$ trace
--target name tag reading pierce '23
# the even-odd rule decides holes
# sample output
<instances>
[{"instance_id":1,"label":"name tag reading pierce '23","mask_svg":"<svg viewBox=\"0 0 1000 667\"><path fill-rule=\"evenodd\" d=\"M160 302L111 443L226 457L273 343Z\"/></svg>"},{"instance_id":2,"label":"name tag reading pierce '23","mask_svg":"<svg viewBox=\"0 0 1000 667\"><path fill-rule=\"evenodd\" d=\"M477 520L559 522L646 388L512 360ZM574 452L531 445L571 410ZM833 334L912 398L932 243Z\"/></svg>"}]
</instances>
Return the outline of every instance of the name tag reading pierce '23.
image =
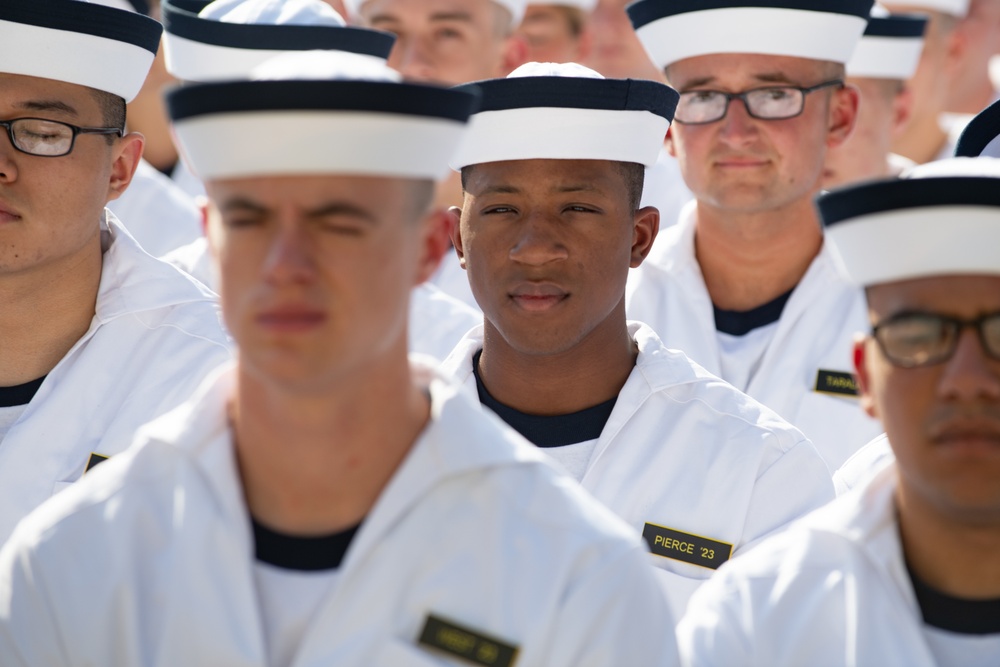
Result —
<instances>
[{"instance_id":1,"label":"name tag reading pierce '23","mask_svg":"<svg viewBox=\"0 0 1000 667\"><path fill-rule=\"evenodd\" d=\"M644 526L643 536L653 554L664 557L685 562L714 570L730 558L733 548L731 544L675 530L647 522Z\"/></svg>"}]
</instances>

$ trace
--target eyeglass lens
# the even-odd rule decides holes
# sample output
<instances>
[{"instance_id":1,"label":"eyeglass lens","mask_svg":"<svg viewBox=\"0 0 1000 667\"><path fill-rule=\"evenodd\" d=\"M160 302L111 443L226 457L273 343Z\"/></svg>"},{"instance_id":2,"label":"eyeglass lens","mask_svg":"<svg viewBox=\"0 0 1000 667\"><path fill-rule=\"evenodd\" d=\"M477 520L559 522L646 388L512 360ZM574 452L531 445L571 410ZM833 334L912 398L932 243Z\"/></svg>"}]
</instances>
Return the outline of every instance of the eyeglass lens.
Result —
<instances>
[{"instance_id":1,"label":"eyeglass lens","mask_svg":"<svg viewBox=\"0 0 1000 667\"><path fill-rule=\"evenodd\" d=\"M682 122L693 123L711 122L723 117L726 113L730 97L742 97L751 116L766 119L779 119L797 116L801 111L804 98L803 92L797 88L777 87L769 87L748 91L740 95L731 95L716 91L693 91L682 94L674 117Z\"/></svg>"},{"instance_id":2,"label":"eyeglass lens","mask_svg":"<svg viewBox=\"0 0 1000 667\"><path fill-rule=\"evenodd\" d=\"M879 325L876 329L875 335L887 357L895 364L906 367L915 367L943 362L954 354L961 331L965 326L974 324L946 317L927 314L915 314L897 318ZM979 338L989 356L1000 361L1000 312L978 321Z\"/></svg>"},{"instance_id":3,"label":"eyeglass lens","mask_svg":"<svg viewBox=\"0 0 1000 667\"><path fill-rule=\"evenodd\" d=\"M62 123L38 119L19 119L10 122L10 130L13 142L17 148L28 153L41 156L59 156L69 152L73 144L74 134L72 128Z\"/></svg>"}]
</instances>

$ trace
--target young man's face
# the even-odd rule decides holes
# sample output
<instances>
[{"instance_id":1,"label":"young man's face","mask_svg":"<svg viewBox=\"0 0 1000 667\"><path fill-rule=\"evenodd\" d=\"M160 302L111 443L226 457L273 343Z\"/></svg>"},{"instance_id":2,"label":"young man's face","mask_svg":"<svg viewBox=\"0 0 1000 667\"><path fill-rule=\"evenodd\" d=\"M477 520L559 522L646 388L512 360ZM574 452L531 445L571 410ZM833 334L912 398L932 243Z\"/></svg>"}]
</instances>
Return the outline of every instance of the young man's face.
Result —
<instances>
[{"instance_id":1,"label":"young man's face","mask_svg":"<svg viewBox=\"0 0 1000 667\"><path fill-rule=\"evenodd\" d=\"M891 364L871 337L858 344L856 358L866 411L882 421L897 458L903 498L917 496L923 506L932 506L943 515L964 519L1000 519L1000 361L987 357L975 330L967 328L962 332L954 355L945 362L921 368L899 368ZM1000 277L976 276L955 276L909 280L868 288L869 315L875 324L902 313L913 312L940 314L969 320L1000 311Z\"/></svg>"},{"instance_id":2,"label":"young man's face","mask_svg":"<svg viewBox=\"0 0 1000 667\"><path fill-rule=\"evenodd\" d=\"M822 187L826 189L864 180L890 176L888 159L891 140L902 127L907 119L911 97L900 81L858 77L847 79L849 83L858 89L861 101L854 129L847 141L827 151Z\"/></svg>"},{"instance_id":3,"label":"young man's face","mask_svg":"<svg viewBox=\"0 0 1000 667\"><path fill-rule=\"evenodd\" d=\"M0 276L38 270L72 259L94 244L99 234L99 220L106 203L120 195L127 186L141 151L142 139L134 135L109 143L104 135L78 134L71 153L60 157L44 157L25 154L14 148L6 130L0 130L0 219ZM85 127L104 127L104 113L92 90L81 86L33 77L0 73L0 119L8 121L20 118L40 118Z\"/></svg>"},{"instance_id":4,"label":"young man's face","mask_svg":"<svg viewBox=\"0 0 1000 667\"><path fill-rule=\"evenodd\" d=\"M367 0L360 9L365 26L394 33L397 39L389 57L388 64L409 79L455 85L504 75L504 53L510 18L500 6L490 0Z\"/></svg>"},{"instance_id":5,"label":"young man's face","mask_svg":"<svg viewBox=\"0 0 1000 667\"><path fill-rule=\"evenodd\" d=\"M678 158L684 180L699 202L733 213L760 213L807 201L818 189L827 148L841 143L850 134L857 108L857 95L854 89L830 87L807 94L803 111L799 116L782 120L762 120L751 117L740 100L731 100L726 116L718 121L700 125L685 125L675 122L671 127L667 143L668 150ZM708 90L736 93L763 87L788 85L808 87L836 78L830 64L808 59L750 54L715 54L684 59L669 66L667 74L671 85L681 92Z\"/></svg>"},{"instance_id":6,"label":"young man's face","mask_svg":"<svg viewBox=\"0 0 1000 667\"><path fill-rule=\"evenodd\" d=\"M650 59L634 30L625 8L632 0L599 0L596 7L589 17L592 39L592 47L582 63L609 78L638 78L659 81L663 81L663 74Z\"/></svg>"},{"instance_id":7,"label":"young man's face","mask_svg":"<svg viewBox=\"0 0 1000 667\"><path fill-rule=\"evenodd\" d=\"M298 176L251 178L209 182L209 237L219 270L221 303L225 321L239 347L241 364L251 372L292 388L319 390L376 365L391 350L405 349L409 290L432 272L441 256L427 246L431 217L423 214L415 181L362 176Z\"/></svg>"},{"instance_id":8,"label":"young man's face","mask_svg":"<svg viewBox=\"0 0 1000 667\"><path fill-rule=\"evenodd\" d=\"M471 288L485 316L487 336L496 331L506 344L523 355L550 355L570 351L583 340L606 327L624 327L624 290L629 267L638 266L647 253L659 225L656 209L631 210L625 179L616 163L594 160L525 160L477 164L467 178L465 199L455 244L468 272Z\"/></svg>"},{"instance_id":9,"label":"young man's face","mask_svg":"<svg viewBox=\"0 0 1000 667\"><path fill-rule=\"evenodd\" d=\"M525 40L527 45L527 61L532 62L551 62L556 63L581 62L587 51L586 37L583 31L586 18L579 9L555 5L533 4L528 6L523 20L517 31Z\"/></svg>"}]
</instances>

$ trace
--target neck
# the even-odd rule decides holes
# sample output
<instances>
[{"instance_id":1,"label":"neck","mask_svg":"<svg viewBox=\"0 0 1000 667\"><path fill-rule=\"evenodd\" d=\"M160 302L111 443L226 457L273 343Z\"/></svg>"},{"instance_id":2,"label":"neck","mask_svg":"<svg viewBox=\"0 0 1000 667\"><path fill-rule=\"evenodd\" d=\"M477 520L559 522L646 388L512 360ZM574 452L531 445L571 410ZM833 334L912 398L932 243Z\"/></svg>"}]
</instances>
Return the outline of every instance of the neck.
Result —
<instances>
[{"instance_id":1,"label":"neck","mask_svg":"<svg viewBox=\"0 0 1000 667\"><path fill-rule=\"evenodd\" d=\"M320 391L298 391L276 384L238 365L236 398L230 410L241 476L250 513L268 527L295 534L326 534L356 525L366 516L429 420L429 401L422 388L416 385L408 364L405 345L351 377L345 377Z\"/></svg>"},{"instance_id":2,"label":"neck","mask_svg":"<svg viewBox=\"0 0 1000 667\"><path fill-rule=\"evenodd\" d=\"M46 376L89 329L94 318L103 262L99 231L81 249L69 257L24 271L0 275L0 341L0 386L14 386Z\"/></svg>"},{"instance_id":3,"label":"neck","mask_svg":"<svg viewBox=\"0 0 1000 667\"><path fill-rule=\"evenodd\" d=\"M892 151L910 159L919 164L923 164L934 160L947 142L948 135L941 127L937 115L917 117L912 118L903 129L901 133L892 145Z\"/></svg>"},{"instance_id":4,"label":"neck","mask_svg":"<svg viewBox=\"0 0 1000 667\"><path fill-rule=\"evenodd\" d=\"M499 402L522 412L541 415L560 415L573 413L602 403L617 396L633 369L637 355L636 345L627 331L623 300L601 325L570 348L547 354L524 353L511 347L496 328L487 320L485 324L484 344L479 367L480 376L489 393Z\"/></svg>"},{"instance_id":5,"label":"neck","mask_svg":"<svg viewBox=\"0 0 1000 667\"><path fill-rule=\"evenodd\" d=\"M896 497L902 543L907 561L918 577L932 587L951 596L969 599L1000 599L1000 574L995 555L1000 552L1000 520L995 518L991 521L967 521L944 515L935 508L921 501L917 494L908 492L901 482Z\"/></svg>"},{"instance_id":6,"label":"neck","mask_svg":"<svg viewBox=\"0 0 1000 667\"><path fill-rule=\"evenodd\" d=\"M823 240L821 227L809 198L779 209L739 214L718 210L699 201L696 213L695 253L711 299L717 307L728 310L746 311L766 303L791 290L799 283L820 250Z\"/></svg>"}]
</instances>

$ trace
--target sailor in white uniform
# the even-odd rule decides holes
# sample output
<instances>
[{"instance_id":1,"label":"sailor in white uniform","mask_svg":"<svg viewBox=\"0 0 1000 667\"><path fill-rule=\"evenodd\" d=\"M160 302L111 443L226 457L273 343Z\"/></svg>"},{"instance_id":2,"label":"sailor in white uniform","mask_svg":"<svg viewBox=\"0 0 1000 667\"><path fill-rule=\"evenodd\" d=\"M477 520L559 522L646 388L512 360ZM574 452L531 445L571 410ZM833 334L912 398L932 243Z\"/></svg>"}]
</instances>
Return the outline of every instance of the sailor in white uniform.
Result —
<instances>
[{"instance_id":1,"label":"sailor in white uniform","mask_svg":"<svg viewBox=\"0 0 1000 667\"><path fill-rule=\"evenodd\" d=\"M159 42L161 27L149 17L75 0L40 0L0 5L0 74L4 92L0 106L0 260L0 447L0 543L4 542L18 521L51 495L80 478L94 464L125 449L139 426L182 403L214 367L232 358L212 295L181 272L149 256L104 205L126 190L142 150L141 136L122 133L126 102L139 90Z\"/></svg>"},{"instance_id":2,"label":"sailor in white uniform","mask_svg":"<svg viewBox=\"0 0 1000 667\"><path fill-rule=\"evenodd\" d=\"M661 262L640 267L630 278L625 305L628 317L648 323L668 347L682 350L699 364L772 409L811 439L832 471L880 431L877 423L857 408L857 385L850 370L853 336L866 326L863 293L836 272L810 200L820 187L826 147L843 142L853 127L858 101L856 90L843 85L844 67L866 27L871 2L786 2L775 8L770 2L738 1L706 4L693 0L643 0L628 7L640 39L681 97L667 143L696 199L682 213L680 223L657 238Z\"/></svg>"},{"instance_id":3,"label":"sailor in white uniform","mask_svg":"<svg viewBox=\"0 0 1000 667\"><path fill-rule=\"evenodd\" d=\"M916 168L905 180L875 182L829 193L818 200L828 236L850 278L866 287L872 331L855 349L864 408L883 422L897 459L881 469L874 478L723 568L696 594L678 631L684 660L690 665L875 665L917 667L947 666L986 667L1000 663L1000 340L1000 160L984 159L947 161Z\"/></svg>"},{"instance_id":4,"label":"sailor in white uniform","mask_svg":"<svg viewBox=\"0 0 1000 667\"><path fill-rule=\"evenodd\" d=\"M163 9L166 28L164 41L168 68L174 76L187 81L206 81L247 78L255 66L279 53L289 51L330 50L354 53L375 63L385 63L395 38L387 33L345 25L343 18L321 0L295 0L281 4L268 0L219 0L210 3L198 0L172 0L164 3ZM482 321L478 310L447 294L433 284L427 283L414 289L411 301L410 342L412 352L442 360L465 333ZM163 257L186 271L216 290L215 280L210 270L209 245L206 239L199 239Z\"/></svg>"},{"instance_id":5,"label":"sailor in white uniform","mask_svg":"<svg viewBox=\"0 0 1000 667\"><path fill-rule=\"evenodd\" d=\"M672 619L637 536L519 436L479 409L465 391L406 359L406 306L412 287L433 271L444 249L444 210L429 210L434 179L442 176L477 100L473 93L398 82L398 73L348 53L287 54L261 67L259 80L190 85L173 91L167 100L183 152L206 184L212 201L208 230L218 247L223 313L240 349L237 364L213 377L187 404L146 428L132 449L24 521L0 555L0 664L11 665L367 667L478 665L533 667L672 665L677 662ZM246 136L263 137L281 127L280 141L254 145Z\"/></svg>"},{"instance_id":6,"label":"sailor in white uniform","mask_svg":"<svg viewBox=\"0 0 1000 667\"><path fill-rule=\"evenodd\" d=\"M583 486L645 537L676 616L681 614L691 593L724 561L834 497L830 475L817 452L802 434L763 406L703 370L681 352L667 349L647 325L625 320L624 291L628 269L642 262L657 232L657 210L638 207L643 169L655 160L678 95L660 82L606 79L581 65L531 63L502 78L473 84L483 92L482 109L473 117L469 136L452 162L465 183L465 200L453 239L485 315L484 326L468 334L441 368L478 395L480 402L559 462Z\"/></svg>"}]
</instances>

